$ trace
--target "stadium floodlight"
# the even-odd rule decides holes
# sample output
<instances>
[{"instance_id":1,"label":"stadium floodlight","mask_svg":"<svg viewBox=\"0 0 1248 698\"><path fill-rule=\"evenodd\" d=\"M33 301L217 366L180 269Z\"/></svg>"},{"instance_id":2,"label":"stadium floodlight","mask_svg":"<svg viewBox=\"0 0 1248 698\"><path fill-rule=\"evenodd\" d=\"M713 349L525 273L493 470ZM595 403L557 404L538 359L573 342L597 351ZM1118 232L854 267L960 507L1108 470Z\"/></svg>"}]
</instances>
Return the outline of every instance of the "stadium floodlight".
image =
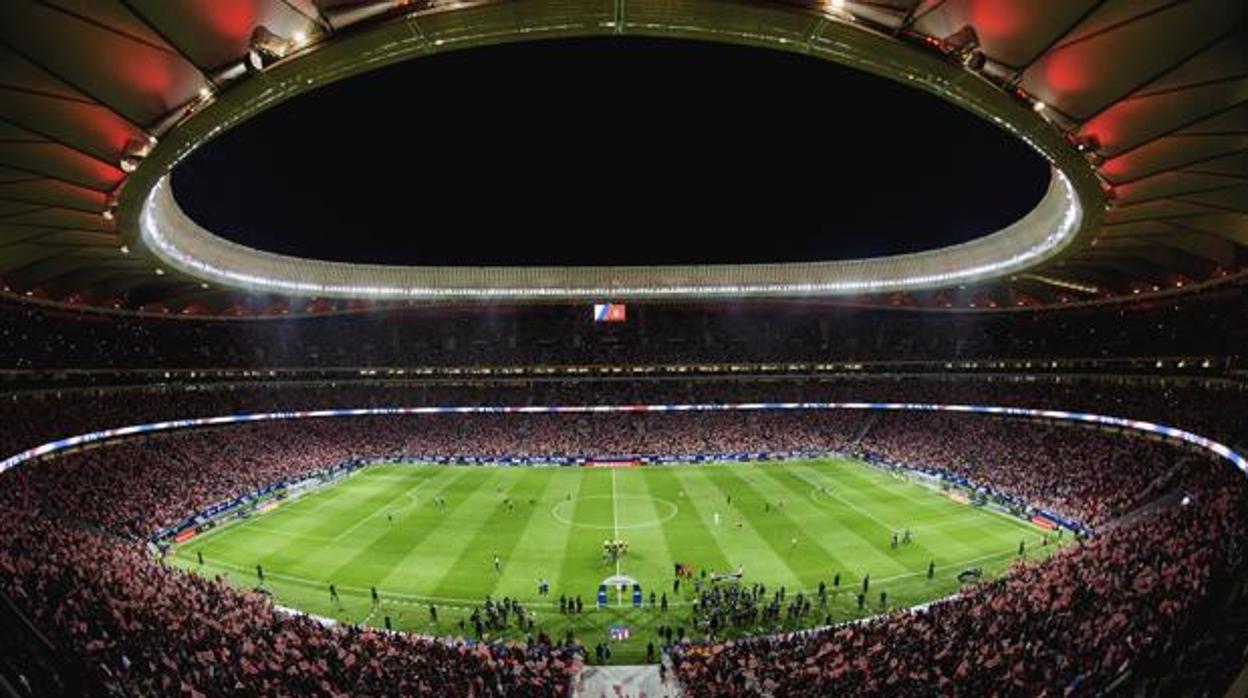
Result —
<instances>
[{"instance_id":1,"label":"stadium floodlight","mask_svg":"<svg viewBox=\"0 0 1248 698\"><path fill-rule=\"evenodd\" d=\"M939 40L938 47L943 53L960 61L967 69L978 72L983 69L987 61L987 56L980 48L980 42L976 31L972 25L966 24L956 31Z\"/></svg>"},{"instance_id":2,"label":"stadium floodlight","mask_svg":"<svg viewBox=\"0 0 1248 698\"><path fill-rule=\"evenodd\" d=\"M254 30L249 41L249 48L245 57L245 64L248 69L255 72L261 71L270 64L279 60L284 57L296 47L293 41L279 36L263 25L258 25Z\"/></svg>"},{"instance_id":3,"label":"stadium floodlight","mask_svg":"<svg viewBox=\"0 0 1248 698\"><path fill-rule=\"evenodd\" d=\"M122 151L119 162L120 169L127 173L132 173L137 169L140 162L149 154L156 144L156 138L150 135L145 138L133 138L128 140Z\"/></svg>"},{"instance_id":4,"label":"stadium floodlight","mask_svg":"<svg viewBox=\"0 0 1248 698\"><path fill-rule=\"evenodd\" d=\"M1099 139L1095 134L1076 134L1071 136L1071 140L1077 151L1084 153L1099 151L1101 146Z\"/></svg>"},{"instance_id":5,"label":"stadium floodlight","mask_svg":"<svg viewBox=\"0 0 1248 698\"><path fill-rule=\"evenodd\" d=\"M1093 134L1073 134L1068 138L1077 151L1082 153L1087 161L1094 167L1099 167L1104 161L1104 156L1100 153L1101 145L1097 136Z\"/></svg>"},{"instance_id":6,"label":"stadium floodlight","mask_svg":"<svg viewBox=\"0 0 1248 698\"><path fill-rule=\"evenodd\" d=\"M941 51L949 55L955 56L964 62L969 54L979 48L980 44L977 32L972 25L966 24L940 40L939 44Z\"/></svg>"},{"instance_id":7,"label":"stadium floodlight","mask_svg":"<svg viewBox=\"0 0 1248 698\"><path fill-rule=\"evenodd\" d=\"M118 206L118 200L115 194L109 196L106 200L105 205L101 213L101 217L106 221L112 223L115 219Z\"/></svg>"},{"instance_id":8,"label":"stadium floodlight","mask_svg":"<svg viewBox=\"0 0 1248 698\"><path fill-rule=\"evenodd\" d=\"M986 55L982 51L975 49L967 53L963 59L963 64L969 69L976 72L982 71L987 61Z\"/></svg>"}]
</instances>

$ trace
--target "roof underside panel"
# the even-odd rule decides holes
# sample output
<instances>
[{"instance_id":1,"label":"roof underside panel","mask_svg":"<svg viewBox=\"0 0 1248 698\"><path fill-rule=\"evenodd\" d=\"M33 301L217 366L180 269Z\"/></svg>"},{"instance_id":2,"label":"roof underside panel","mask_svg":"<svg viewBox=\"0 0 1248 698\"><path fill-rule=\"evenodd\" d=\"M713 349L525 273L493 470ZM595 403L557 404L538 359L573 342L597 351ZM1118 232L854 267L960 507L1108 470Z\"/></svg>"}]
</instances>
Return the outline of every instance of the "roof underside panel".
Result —
<instances>
[{"instance_id":1,"label":"roof underside panel","mask_svg":"<svg viewBox=\"0 0 1248 698\"><path fill-rule=\"evenodd\" d=\"M974 27L982 49L995 60L1018 71L1035 60L1087 12L1097 4L1094 0L1065 0L1061 2L1036 2L1032 0L948 0L937 10L924 15L916 24L916 28L928 35L943 38L968 25Z\"/></svg>"},{"instance_id":2,"label":"roof underside panel","mask_svg":"<svg viewBox=\"0 0 1248 698\"><path fill-rule=\"evenodd\" d=\"M109 109L98 104L62 100L0 86L0 118L38 132L44 137L58 141L103 161L116 162L128 141L142 137L143 132L119 117Z\"/></svg>"},{"instance_id":3,"label":"roof underside panel","mask_svg":"<svg viewBox=\"0 0 1248 698\"><path fill-rule=\"evenodd\" d=\"M1036 275L1129 294L1176 276L1201 282L1240 270L1248 251L1248 3L1235 0L847 0L845 8L873 27L942 39L970 25L986 58L983 75L1005 90L1017 89L1046 103L1053 126L1088 140L1098 152L1099 171L1115 199L1094 244L1035 270ZM150 259L123 253L113 224L101 215L125 177L119 162L127 143L175 124L203 88L228 89L219 71L239 65L258 26L288 40L300 32L316 41L334 41L394 15L386 12L336 34L328 30L326 16L340 17L345 9L377 6L377 0L6 0L0 3L0 267L6 282L36 285L41 293L168 307L173 313L192 303L197 312L308 306L275 298L249 300L246 296L156 274ZM1090 295L1021 277L978 288L875 301L911 305L966 307L968 299L990 299L1008 305L1057 302ZM428 31L481 16L487 4L448 5L442 12L411 4L423 14L409 26ZM672 7L640 2L624 7L634 21L671 16ZM818 23L797 15L797 4L786 4L795 36L804 36ZM811 3L811 11L824 11L829 3ZM611 2L594 5L609 14ZM576 2L558 11L576 13ZM758 4L741 11L760 13ZM509 8L535 1L515 0Z\"/></svg>"},{"instance_id":4,"label":"roof underside panel","mask_svg":"<svg viewBox=\"0 0 1248 698\"><path fill-rule=\"evenodd\" d=\"M47 179L21 180L13 182L0 182L0 199L20 201L50 206L67 208L92 213L94 218L105 207L107 196L96 190L78 186L70 183Z\"/></svg>"},{"instance_id":5,"label":"roof underside panel","mask_svg":"<svg viewBox=\"0 0 1248 698\"><path fill-rule=\"evenodd\" d=\"M8 0L0 6L0 41L9 49L70 85L77 91L110 108L136 126L153 123L170 110L192 98L202 82L198 71L180 56L161 46L143 42L110 26L90 21L31 0ZM95 56L97 60L84 60L84 56Z\"/></svg>"},{"instance_id":6,"label":"roof underside panel","mask_svg":"<svg viewBox=\"0 0 1248 698\"><path fill-rule=\"evenodd\" d=\"M1154 12L1137 14L1120 23L1061 44L1050 51L1027 70L1020 84L1025 89L1079 120L1091 118L1114 103L1159 80L1173 69L1219 42L1243 19L1243 8L1224 0L1192 0L1188 2L1167 5ZM1131 5L1144 5L1136 0L1130 0Z\"/></svg>"},{"instance_id":7,"label":"roof underside panel","mask_svg":"<svg viewBox=\"0 0 1248 698\"><path fill-rule=\"evenodd\" d=\"M0 142L0 163L36 174L63 180L77 185L102 191L110 191L121 182L123 173L119 168L70 147L57 143Z\"/></svg>"},{"instance_id":8,"label":"roof underside panel","mask_svg":"<svg viewBox=\"0 0 1248 698\"><path fill-rule=\"evenodd\" d=\"M1131 98L1117 104L1088 123L1080 132L1093 135L1098 139L1109 157L1115 157L1171 133L1206 133L1213 134L1242 131L1248 128L1243 111L1239 109L1248 99L1248 76L1237 80L1218 81L1187 89Z\"/></svg>"},{"instance_id":9,"label":"roof underside panel","mask_svg":"<svg viewBox=\"0 0 1248 698\"><path fill-rule=\"evenodd\" d=\"M1248 183L1213 175L1189 173L1181 170L1169 171L1118 187L1119 205L1124 206L1174 196L1228 188L1235 188Z\"/></svg>"},{"instance_id":10,"label":"roof underside panel","mask_svg":"<svg viewBox=\"0 0 1248 698\"><path fill-rule=\"evenodd\" d=\"M129 0L132 7L196 65L208 69L215 69L240 60L248 50L250 37L257 26L264 26L279 36L289 38L297 31L308 31L316 25L314 21L281 0L183 0L173 3L163 0Z\"/></svg>"}]
</instances>

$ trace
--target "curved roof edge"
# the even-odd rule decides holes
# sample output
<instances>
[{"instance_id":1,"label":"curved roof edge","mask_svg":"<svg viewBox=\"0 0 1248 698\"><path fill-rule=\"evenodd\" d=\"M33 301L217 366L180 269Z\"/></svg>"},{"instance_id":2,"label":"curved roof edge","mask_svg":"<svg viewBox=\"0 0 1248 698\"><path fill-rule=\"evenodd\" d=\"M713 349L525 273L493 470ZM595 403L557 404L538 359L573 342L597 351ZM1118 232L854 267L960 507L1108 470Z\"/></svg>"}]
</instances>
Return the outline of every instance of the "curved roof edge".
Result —
<instances>
[{"instance_id":1,"label":"curved roof edge","mask_svg":"<svg viewBox=\"0 0 1248 698\"><path fill-rule=\"evenodd\" d=\"M699 0L671 3L649 0L629 4L627 17L604 16L598 7L527 0L405 15L301 51L205 101L183 121L169 129L126 181L119 200L118 221L128 247L195 280L251 291L328 298L440 300L483 298L517 301L601 298L661 298L842 295L927 290L992 279L1029 269L1089 240L1105 204L1100 185L1089 165L1024 97L1005 91L970 71L842 16L775 5L751 5ZM796 52L834 61L921 89L960 106L1026 142L1050 162L1055 172L1046 195L1034 210L1008 228L964 244L913 254L863 260L795 264L664 267L511 267L495 268L353 265L287 257L240 246L209 233L184 215L166 186L168 172L191 151L262 110L325 84L390 63L432 53L510 41L607 34L638 34L748 44Z\"/></svg>"}]
</instances>

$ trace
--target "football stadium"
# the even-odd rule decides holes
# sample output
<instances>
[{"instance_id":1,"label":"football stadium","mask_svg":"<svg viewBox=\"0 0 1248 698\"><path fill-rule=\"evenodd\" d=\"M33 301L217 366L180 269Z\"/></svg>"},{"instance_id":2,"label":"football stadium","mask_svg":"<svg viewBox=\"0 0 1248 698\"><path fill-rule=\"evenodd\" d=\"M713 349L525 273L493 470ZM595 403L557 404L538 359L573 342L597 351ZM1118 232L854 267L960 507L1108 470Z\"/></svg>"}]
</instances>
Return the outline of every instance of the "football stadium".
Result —
<instances>
[{"instance_id":1,"label":"football stadium","mask_svg":"<svg viewBox=\"0 0 1248 698\"><path fill-rule=\"evenodd\" d=\"M589 698L900 696L1246 696L1248 687L1248 5L1234 0L482 0L6 0L0 4L0 697L421 696Z\"/></svg>"}]
</instances>

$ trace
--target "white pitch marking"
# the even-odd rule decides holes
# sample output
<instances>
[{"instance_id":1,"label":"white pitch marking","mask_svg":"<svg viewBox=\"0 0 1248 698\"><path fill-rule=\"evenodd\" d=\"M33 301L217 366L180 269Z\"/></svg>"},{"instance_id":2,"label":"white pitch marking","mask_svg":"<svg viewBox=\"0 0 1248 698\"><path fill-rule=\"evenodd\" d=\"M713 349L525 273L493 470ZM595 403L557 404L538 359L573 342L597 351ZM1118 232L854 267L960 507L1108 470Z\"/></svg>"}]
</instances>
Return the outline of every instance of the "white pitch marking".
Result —
<instances>
[{"instance_id":1,"label":"white pitch marking","mask_svg":"<svg viewBox=\"0 0 1248 698\"><path fill-rule=\"evenodd\" d=\"M618 500L616 496L616 469L612 468L611 472L612 476L612 492L613 514L613 540L619 541L618 506ZM616 576L621 575L621 565L618 553L616 556Z\"/></svg>"},{"instance_id":2,"label":"white pitch marking","mask_svg":"<svg viewBox=\"0 0 1248 698\"><path fill-rule=\"evenodd\" d=\"M432 602L455 609L466 610L476 609L478 601L470 599L419 595L378 589L385 599L384 604L394 604L423 605ZM272 572L266 572L266 579L272 579L310 588L326 588L328 582L298 576ZM946 568L955 568L987 560L1005 557L1016 554L1012 551L1005 551L945 564ZM371 593L371 589L347 585L338 585L338 590L354 596L366 597ZM210 565L220 568L226 568L242 573L251 572L250 568L227 561L215 560ZM879 578L874 582L882 583L926 574L926 570ZM525 603L528 607L554 609L555 603L532 600ZM676 601L669 605L673 607L693 606L693 602ZM814 594L814 589L797 589L793 593Z\"/></svg>"},{"instance_id":3,"label":"white pitch marking","mask_svg":"<svg viewBox=\"0 0 1248 698\"><path fill-rule=\"evenodd\" d=\"M437 479L446 473L436 473L424 479L414 487L400 493L386 501L383 505L378 507L371 513L359 519L356 523L341 531L331 539L335 542L339 541L384 511L389 511L389 505L400 498L407 498L410 504L400 507L405 508L411 505L411 495L420 490L432 480Z\"/></svg>"},{"instance_id":4,"label":"white pitch marking","mask_svg":"<svg viewBox=\"0 0 1248 698\"><path fill-rule=\"evenodd\" d=\"M562 513L569 504L575 504L573 500L561 501L552 506L550 513L553 518L563 524L574 527L603 530L627 530L657 527L674 518L679 513L679 508L674 502L658 497L648 497L641 495L626 495L618 497L622 499L644 500L655 504L656 511L663 506L667 507L666 513L655 519L635 523L612 526L578 522L569 518ZM575 501L612 498L609 495L588 495L577 497Z\"/></svg>"}]
</instances>

